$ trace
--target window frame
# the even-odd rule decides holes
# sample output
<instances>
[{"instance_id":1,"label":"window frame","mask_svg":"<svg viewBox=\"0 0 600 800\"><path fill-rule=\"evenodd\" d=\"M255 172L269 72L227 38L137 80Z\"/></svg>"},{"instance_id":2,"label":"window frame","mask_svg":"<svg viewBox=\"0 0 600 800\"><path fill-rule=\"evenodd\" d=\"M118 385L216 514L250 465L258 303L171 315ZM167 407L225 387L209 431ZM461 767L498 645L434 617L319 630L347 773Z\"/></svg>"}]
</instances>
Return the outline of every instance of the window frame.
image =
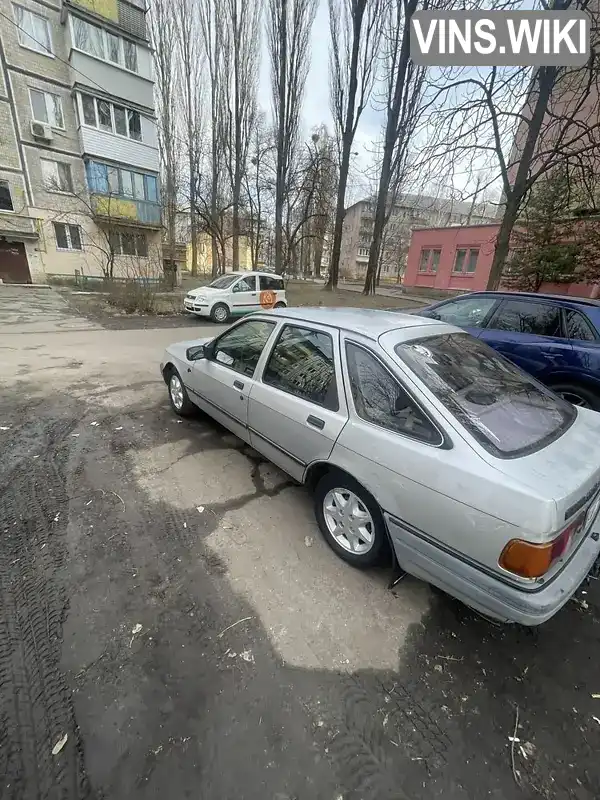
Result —
<instances>
[{"instance_id":1,"label":"window frame","mask_svg":"<svg viewBox=\"0 0 600 800\"><path fill-rule=\"evenodd\" d=\"M230 292L235 294L244 293L257 292L256 283L256 274L251 276L240 276L237 281L234 282L229 289ZM254 288L245 289L236 289L236 287L240 286L243 280L247 282L253 279L254 281Z\"/></svg>"},{"instance_id":2,"label":"window frame","mask_svg":"<svg viewBox=\"0 0 600 800\"><path fill-rule=\"evenodd\" d=\"M349 398L349 406L357 419L363 423L372 426L389 434L403 437L435 449L452 449L453 445L451 440L445 431L433 418L431 414L415 396L415 393L408 388L405 383L385 362L379 355L370 348L362 343L350 338L345 338L343 349L345 368L345 377L347 381L347 394ZM440 440L436 443L428 442L407 432L393 430L361 416L356 406L351 386L350 368L348 350L349 345L359 348L375 359L382 368L401 389L438 434Z\"/></svg>"},{"instance_id":3,"label":"window frame","mask_svg":"<svg viewBox=\"0 0 600 800\"><path fill-rule=\"evenodd\" d=\"M55 55L53 51L54 44L52 36L52 31L49 18L45 15L32 10L21 4L12 2L14 20L17 30L17 35L19 46L29 50L54 59ZM20 25L16 9L20 9L21 11L44 21L50 47L48 51L42 44L42 49L23 43L22 38L23 35L28 37L34 41L38 41L33 36L25 31L24 27Z\"/></svg>"},{"instance_id":4,"label":"window frame","mask_svg":"<svg viewBox=\"0 0 600 800\"><path fill-rule=\"evenodd\" d=\"M31 86L28 86L28 90L32 119L37 122L50 125L54 129L63 131L66 130L65 121L63 99L61 95L57 93L48 91ZM60 112L63 122L62 126L56 125L49 121L50 115L48 112L48 97L53 97L58 98L60 107ZM36 118L32 93L35 92L42 95L44 99L44 103L48 120L40 120Z\"/></svg>"},{"instance_id":5,"label":"window frame","mask_svg":"<svg viewBox=\"0 0 600 800\"><path fill-rule=\"evenodd\" d=\"M42 175L45 179L43 163L45 162L56 165L56 172L60 179L60 172L59 165L62 165L68 169L70 188L66 189L58 188L49 188L44 181L44 188L46 192L54 194L73 195L73 178L71 164L70 162L60 161L56 159L51 159L42 157L40 158L42 173Z\"/></svg>"},{"instance_id":6,"label":"window frame","mask_svg":"<svg viewBox=\"0 0 600 800\"><path fill-rule=\"evenodd\" d=\"M493 297L486 293L481 299L489 299L493 301L492 304L483 318L481 326L465 326L468 327L474 327L478 330L483 330L487 329L490 321L505 298L499 297ZM442 309L449 306L463 303L473 299L473 295L470 293L464 296L454 297L442 303L432 310L435 314L438 308ZM459 327L464 327L455 322L450 322L440 318L441 322Z\"/></svg>"},{"instance_id":7,"label":"window frame","mask_svg":"<svg viewBox=\"0 0 600 800\"><path fill-rule=\"evenodd\" d=\"M160 205L160 196L157 176L149 173L111 164L91 158L85 161L86 183L87 187L91 194L94 194L150 203L154 205ZM94 188L90 185L90 172L95 168L93 165L106 171L106 191L101 191ZM133 195L125 195L123 192L123 184L122 173L127 172L131 174L132 178ZM135 180L134 175L138 175L143 178L144 192L144 197L138 197L136 193ZM111 190L110 183L110 170L117 174L118 194ZM149 195L148 186L150 181L154 181L154 185L156 188L156 200L149 199ZM98 181L98 175L94 175L94 180Z\"/></svg>"},{"instance_id":8,"label":"window frame","mask_svg":"<svg viewBox=\"0 0 600 800\"><path fill-rule=\"evenodd\" d=\"M111 233L111 237L113 237L113 242L109 243L114 255L119 256L124 256L128 258L148 258L148 241L146 233L133 233L131 234L127 231L116 230ZM125 253L123 247L123 235L131 235L134 243L134 253ZM144 253L140 254L138 246L138 241L140 237L144 237L145 243ZM118 250L114 245L114 238L118 239Z\"/></svg>"},{"instance_id":9,"label":"window frame","mask_svg":"<svg viewBox=\"0 0 600 800\"><path fill-rule=\"evenodd\" d=\"M280 327L263 365L259 379L263 385L299 400L334 413L339 413L343 406L340 389L343 385L343 376L338 369L339 365L336 359L336 342L340 340L334 335L335 329L328 330L312 325L304 320L290 321L285 320ZM271 359L284 333L287 328L293 328L321 334L330 337L332 345L334 375L336 394L336 403L330 406L302 396L281 387L265 381L265 374ZM337 358L339 358L339 348L337 348Z\"/></svg>"},{"instance_id":10,"label":"window frame","mask_svg":"<svg viewBox=\"0 0 600 800\"><path fill-rule=\"evenodd\" d=\"M4 179L0 179L0 184L5 184L7 190L11 205L11 209L6 209L0 208L0 213L15 213L14 201L11 189L11 185L9 181Z\"/></svg>"},{"instance_id":11,"label":"window frame","mask_svg":"<svg viewBox=\"0 0 600 800\"><path fill-rule=\"evenodd\" d=\"M470 246L462 246L455 249L454 257L451 274L454 276L472 276L476 274L478 260L480 255L481 247L477 245ZM470 262L471 253L477 253L474 269L470 272L467 268ZM464 252L465 254L460 270L456 270L457 258L459 252Z\"/></svg>"},{"instance_id":12,"label":"window frame","mask_svg":"<svg viewBox=\"0 0 600 800\"><path fill-rule=\"evenodd\" d=\"M82 229L80 225L53 221L54 234L56 243L56 250L60 252L84 252L83 244ZM65 248L58 246L58 238L56 234L56 227L59 225L65 228L65 236L69 246ZM78 248L72 246L72 240L70 228L79 228L79 235L80 247Z\"/></svg>"},{"instance_id":13,"label":"window frame","mask_svg":"<svg viewBox=\"0 0 600 800\"><path fill-rule=\"evenodd\" d=\"M566 321L563 316L561 306L549 300L541 299L525 299L517 295L516 297L504 297L497 306L492 316L487 319L486 329L491 330L497 330L506 333L538 337L546 339L561 339L565 341L571 341L567 336L566 326L565 325ZM494 320L498 318L508 303L525 303L529 304L533 307L548 306L555 308L558 314L559 323L561 331L561 335L557 336L551 336L544 334L527 332L493 327Z\"/></svg>"},{"instance_id":14,"label":"window frame","mask_svg":"<svg viewBox=\"0 0 600 800\"><path fill-rule=\"evenodd\" d=\"M417 271L417 274L426 275L437 275L443 251L443 247L438 245L439 246L432 246L422 247L419 253L419 259ZM435 268L433 270L434 254L439 254ZM427 252L427 259L423 265L423 254Z\"/></svg>"},{"instance_id":15,"label":"window frame","mask_svg":"<svg viewBox=\"0 0 600 800\"><path fill-rule=\"evenodd\" d=\"M230 370L236 374L241 375L257 381L257 373L262 359L273 336L274 331L277 329L277 322L258 318L249 318L247 317L225 331L218 336L209 343L210 353L209 362L218 364L220 366ZM245 372L241 372L233 367L218 361L214 355L218 348L218 344L224 337L246 324L253 323L254 321L273 326L271 332L264 345L252 375Z\"/></svg>"},{"instance_id":16,"label":"window frame","mask_svg":"<svg viewBox=\"0 0 600 800\"><path fill-rule=\"evenodd\" d=\"M88 91L84 92L77 92L77 105L80 121L80 126L97 130L103 133L127 139L133 142L144 143L142 120L142 114L139 110L121 102L117 102L92 94ZM99 103L106 103L109 107L111 123L111 127L110 131L100 126ZM84 96L93 100L95 125L85 121L84 105ZM115 113L115 106L124 110L126 133L124 134L117 131ZM137 115L139 122L140 137L138 138L131 136L130 115Z\"/></svg>"},{"instance_id":17,"label":"window frame","mask_svg":"<svg viewBox=\"0 0 600 800\"><path fill-rule=\"evenodd\" d=\"M123 36L86 20L76 14L69 13L69 27L71 35L71 45L74 50L81 52L91 57L136 75L140 75L139 68L138 46L134 40L126 36ZM95 28L100 31L102 43L103 55L99 56L93 53L84 50L76 44L74 24L75 19L84 24ZM133 70L125 64L125 41L134 48L136 69ZM110 51L109 41L108 36L119 39L119 61L115 62L108 55Z\"/></svg>"}]
</instances>

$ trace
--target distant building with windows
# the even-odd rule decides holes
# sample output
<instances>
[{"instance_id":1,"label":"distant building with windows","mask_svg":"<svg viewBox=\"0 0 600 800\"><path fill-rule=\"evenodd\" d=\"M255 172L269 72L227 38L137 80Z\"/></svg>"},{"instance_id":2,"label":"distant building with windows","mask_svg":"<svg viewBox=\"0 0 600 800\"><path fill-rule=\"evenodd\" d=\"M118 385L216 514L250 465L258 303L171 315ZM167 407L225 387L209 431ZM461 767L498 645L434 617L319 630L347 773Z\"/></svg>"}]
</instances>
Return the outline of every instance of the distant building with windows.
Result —
<instances>
[{"instance_id":1,"label":"distant building with windows","mask_svg":"<svg viewBox=\"0 0 600 800\"><path fill-rule=\"evenodd\" d=\"M158 145L153 95L152 56L147 33L145 0L0 0L0 111L0 279L12 282L44 281L50 275L101 275L111 262L115 275L153 271L161 262L161 219Z\"/></svg>"},{"instance_id":2,"label":"distant building with windows","mask_svg":"<svg viewBox=\"0 0 600 800\"><path fill-rule=\"evenodd\" d=\"M399 280L404 272L411 235L415 227L436 225L453 226L484 223L495 219L495 206L463 202L423 195L406 194L401 196L393 207L384 234L381 261L381 278L391 280ZM340 277L349 279L365 277L374 224L375 200L365 198L346 209L343 230L340 263Z\"/></svg>"}]
</instances>

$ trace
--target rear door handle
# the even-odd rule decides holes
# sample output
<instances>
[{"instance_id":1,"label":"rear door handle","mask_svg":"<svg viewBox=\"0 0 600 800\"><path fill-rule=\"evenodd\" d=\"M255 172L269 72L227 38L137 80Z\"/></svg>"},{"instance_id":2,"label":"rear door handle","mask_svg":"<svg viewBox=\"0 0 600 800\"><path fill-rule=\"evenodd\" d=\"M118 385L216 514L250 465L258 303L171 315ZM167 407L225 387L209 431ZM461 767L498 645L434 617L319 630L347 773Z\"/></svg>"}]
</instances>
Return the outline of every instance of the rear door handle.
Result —
<instances>
[{"instance_id":1,"label":"rear door handle","mask_svg":"<svg viewBox=\"0 0 600 800\"><path fill-rule=\"evenodd\" d=\"M237 389L239 390L243 390L244 388L244 383L238 380L234 380L233 386Z\"/></svg>"},{"instance_id":2,"label":"rear door handle","mask_svg":"<svg viewBox=\"0 0 600 800\"><path fill-rule=\"evenodd\" d=\"M306 421L310 425L320 430L324 428L325 424L324 420L323 420L312 415L309 415Z\"/></svg>"}]
</instances>

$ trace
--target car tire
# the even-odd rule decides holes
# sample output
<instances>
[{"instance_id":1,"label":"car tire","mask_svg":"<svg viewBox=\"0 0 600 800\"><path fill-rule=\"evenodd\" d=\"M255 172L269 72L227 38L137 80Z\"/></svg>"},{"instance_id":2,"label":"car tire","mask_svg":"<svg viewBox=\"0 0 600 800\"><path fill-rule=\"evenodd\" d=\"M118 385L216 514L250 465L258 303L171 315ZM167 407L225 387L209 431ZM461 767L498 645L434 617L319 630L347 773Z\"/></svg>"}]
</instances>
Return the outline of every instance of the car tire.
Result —
<instances>
[{"instance_id":1,"label":"car tire","mask_svg":"<svg viewBox=\"0 0 600 800\"><path fill-rule=\"evenodd\" d=\"M381 510L370 494L356 481L348 475L337 470L328 472L320 479L314 490L314 502L315 516L320 529L327 543L339 557L354 567L366 569L382 563L390 554L389 542ZM352 503L354 510L345 511L345 503ZM339 514L340 524L336 524L335 517Z\"/></svg>"},{"instance_id":2,"label":"car tire","mask_svg":"<svg viewBox=\"0 0 600 800\"><path fill-rule=\"evenodd\" d=\"M584 385L575 383L565 383L551 386L552 390L574 405L581 407L586 407L596 411L600 411L600 393Z\"/></svg>"},{"instance_id":3,"label":"car tire","mask_svg":"<svg viewBox=\"0 0 600 800\"><path fill-rule=\"evenodd\" d=\"M166 376L170 403L173 410L178 416L185 417L191 416L196 412L197 408L190 399L182 379L178 371L173 366L168 372Z\"/></svg>"},{"instance_id":4,"label":"car tire","mask_svg":"<svg viewBox=\"0 0 600 800\"><path fill-rule=\"evenodd\" d=\"M280 308L285 308L287 307L286 303L282 302L277 302L274 307L275 309Z\"/></svg>"},{"instance_id":5,"label":"car tire","mask_svg":"<svg viewBox=\"0 0 600 800\"><path fill-rule=\"evenodd\" d=\"M217 323L222 324L226 323L229 319L230 315L230 311L227 305L223 303L218 303L211 309L210 316L212 321Z\"/></svg>"}]
</instances>

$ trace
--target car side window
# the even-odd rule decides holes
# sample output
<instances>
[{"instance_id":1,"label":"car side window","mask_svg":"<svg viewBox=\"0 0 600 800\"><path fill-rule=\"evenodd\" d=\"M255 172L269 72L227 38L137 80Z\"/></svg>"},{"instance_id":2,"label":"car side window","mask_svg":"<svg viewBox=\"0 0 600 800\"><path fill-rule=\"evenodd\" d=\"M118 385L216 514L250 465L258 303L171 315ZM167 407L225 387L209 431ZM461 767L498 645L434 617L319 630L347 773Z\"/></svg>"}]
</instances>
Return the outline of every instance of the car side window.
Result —
<instances>
[{"instance_id":1,"label":"car side window","mask_svg":"<svg viewBox=\"0 0 600 800\"><path fill-rule=\"evenodd\" d=\"M282 279L274 276L260 275L259 280L260 290L263 291L269 290L276 291L282 291L284 287Z\"/></svg>"},{"instance_id":2,"label":"car side window","mask_svg":"<svg viewBox=\"0 0 600 800\"><path fill-rule=\"evenodd\" d=\"M433 310L434 318L461 327L482 327L485 319L497 301L497 298L487 297L471 297L449 302Z\"/></svg>"},{"instance_id":3,"label":"car side window","mask_svg":"<svg viewBox=\"0 0 600 800\"><path fill-rule=\"evenodd\" d=\"M248 292L256 290L256 276L241 278L233 287L232 292Z\"/></svg>"},{"instance_id":4,"label":"car side window","mask_svg":"<svg viewBox=\"0 0 600 800\"><path fill-rule=\"evenodd\" d=\"M261 354L275 326L275 323L259 320L249 320L220 336L216 341L212 349L211 360L215 361L245 375L252 376L258 363Z\"/></svg>"},{"instance_id":5,"label":"car side window","mask_svg":"<svg viewBox=\"0 0 600 800\"><path fill-rule=\"evenodd\" d=\"M487 327L491 329L512 332L516 332L540 336L559 337L563 336L559 307L550 303L520 300L506 300L500 307Z\"/></svg>"},{"instance_id":6,"label":"car side window","mask_svg":"<svg viewBox=\"0 0 600 800\"><path fill-rule=\"evenodd\" d=\"M339 407L335 371L333 340L330 334L308 328L286 325L283 330L271 354L263 375L263 382L283 391L309 401L333 411L337 411Z\"/></svg>"},{"instance_id":7,"label":"car side window","mask_svg":"<svg viewBox=\"0 0 600 800\"><path fill-rule=\"evenodd\" d=\"M359 417L373 424L399 434L411 437L429 444L439 445L443 441L441 435L400 384L376 357L363 348L348 342L346 352L351 391L355 408Z\"/></svg>"},{"instance_id":8,"label":"car side window","mask_svg":"<svg viewBox=\"0 0 600 800\"><path fill-rule=\"evenodd\" d=\"M576 311L565 309L565 319L568 338L573 340L596 341L596 336L590 324L583 315Z\"/></svg>"}]
</instances>

